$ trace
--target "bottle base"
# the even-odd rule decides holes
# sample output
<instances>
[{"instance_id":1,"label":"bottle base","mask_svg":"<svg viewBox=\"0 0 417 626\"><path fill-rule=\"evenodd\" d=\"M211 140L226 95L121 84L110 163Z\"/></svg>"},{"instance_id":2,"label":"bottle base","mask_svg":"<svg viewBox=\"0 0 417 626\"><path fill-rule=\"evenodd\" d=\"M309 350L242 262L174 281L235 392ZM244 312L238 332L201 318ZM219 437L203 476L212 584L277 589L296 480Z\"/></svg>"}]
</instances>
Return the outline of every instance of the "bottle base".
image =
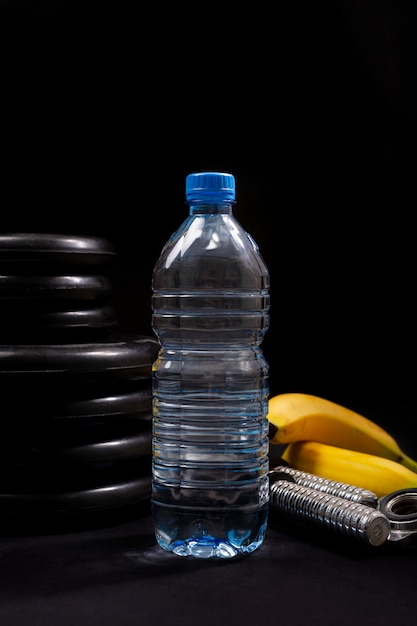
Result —
<instances>
[{"instance_id":1,"label":"bottle base","mask_svg":"<svg viewBox=\"0 0 417 626\"><path fill-rule=\"evenodd\" d=\"M211 537L208 537L202 540L191 539L173 546L169 549L175 554L182 556L189 556L197 558L206 559L215 557L224 559L236 557L239 553L239 551L229 544Z\"/></svg>"},{"instance_id":2,"label":"bottle base","mask_svg":"<svg viewBox=\"0 0 417 626\"><path fill-rule=\"evenodd\" d=\"M243 513L219 511L196 515L195 511L182 511L173 513L171 508L154 502L152 508L156 540L160 547L179 556L206 559L214 558L223 559L228 559L243 555L252 553L262 545L266 533L268 514L268 505L264 506L259 510Z\"/></svg>"}]
</instances>

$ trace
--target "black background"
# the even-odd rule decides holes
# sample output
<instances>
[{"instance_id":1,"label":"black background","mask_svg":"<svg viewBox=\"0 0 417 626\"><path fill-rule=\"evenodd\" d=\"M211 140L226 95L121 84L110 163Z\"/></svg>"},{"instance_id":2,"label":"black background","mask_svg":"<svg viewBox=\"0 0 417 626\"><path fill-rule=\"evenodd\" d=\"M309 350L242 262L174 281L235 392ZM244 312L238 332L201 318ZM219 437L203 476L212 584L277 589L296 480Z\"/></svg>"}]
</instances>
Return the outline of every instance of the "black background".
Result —
<instances>
[{"instance_id":1,"label":"black background","mask_svg":"<svg viewBox=\"0 0 417 626\"><path fill-rule=\"evenodd\" d=\"M152 268L165 241L185 217L184 188L186 174L203 169L232 171L237 182L236 216L257 241L271 274L271 325L262 346L270 365L270 392L301 391L321 395L352 406L388 406L414 402L415 374L415 266L416 64L415 7L401 2L352 0L241 3L101 2L59 0L38 2L0 1L1 117L1 231L85 234L107 237L117 249L116 303L120 326L128 331L150 333L150 289Z\"/></svg>"},{"instance_id":2,"label":"black background","mask_svg":"<svg viewBox=\"0 0 417 626\"><path fill-rule=\"evenodd\" d=\"M164 243L185 217L184 188L186 174L203 169L230 170L237 180L236 217L257 241L271 274L271 326L262 345L270 365L270 394L291 391L314 393L357 408L389 428L406 452L416 457L415 418L415 278L417 229L415 225L417 110L416 93L416 3L390 0L351 0L220 3L48 0L33 2L0 0L0 232L44 232L104 236L116 246L115 299L120 326L127 331L151 334L151 272ZM70 533L0 537L0 623L5 626L175 624L278 624L292 625L413 624L417 609L415 587L416 542L402 542L369 552L326 536L317 538L271 521L264 546L247 559L226 563L183 560L157 549L149 515L139 520Z\"/></svg>"}]
</instances>

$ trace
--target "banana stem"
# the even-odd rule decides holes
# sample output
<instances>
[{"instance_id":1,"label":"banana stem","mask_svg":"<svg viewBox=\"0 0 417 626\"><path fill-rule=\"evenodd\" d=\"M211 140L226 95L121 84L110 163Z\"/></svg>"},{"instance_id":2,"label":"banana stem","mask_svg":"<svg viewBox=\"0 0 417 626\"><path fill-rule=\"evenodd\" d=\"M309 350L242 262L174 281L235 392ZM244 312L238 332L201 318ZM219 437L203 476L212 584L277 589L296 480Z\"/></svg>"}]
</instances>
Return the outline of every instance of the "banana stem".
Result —
<instances>
[{"instance_id":1,"label":"banana stem","mask_svg":"<svg viewBox=\"0 0 417 626\"><path fill-rule=\"evenodd\" d=\"M402 465L414 472L417 473L417 461L405 454L403 452L402 455L399 461Z\"/></svg>"}]
</instances>

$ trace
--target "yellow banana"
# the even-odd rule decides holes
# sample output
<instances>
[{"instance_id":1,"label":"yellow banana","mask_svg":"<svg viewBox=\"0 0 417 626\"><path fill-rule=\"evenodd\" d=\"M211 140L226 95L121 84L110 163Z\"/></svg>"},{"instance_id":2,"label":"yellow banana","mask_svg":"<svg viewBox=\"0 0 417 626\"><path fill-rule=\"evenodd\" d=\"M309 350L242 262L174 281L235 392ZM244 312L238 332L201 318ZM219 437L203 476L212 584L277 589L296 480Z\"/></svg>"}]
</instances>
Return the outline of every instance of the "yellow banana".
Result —
<instances>
[{"instance_id":1,"label":"yellow banana","mask_svg":"<svg viewBox=\"0 0 417 626\"><path fill-rule=\"evenodd\" d=\"M404 453L397 442L387 431L371 420L341 405L317 396L300 393L283 393L272 397L269 401L268 418L270 425L270 444L285 444L300 441L310 440L383 457L396 462L417 473L417 461Z\"/></svg>"},{"instance_id":2,"label":"yellow banana","mask_svg":"<svg viewBox=\"0 0 417 626\"><path fill-rule=\"evenodd\" d=\"M417 474L397 462L378 456L355 451L313 441L302 441L288 444L281 457L295 469L314 474L320 477L353 485L372 491L379 498L401 489L417 488Z\"/></svg>"}]
</instances>

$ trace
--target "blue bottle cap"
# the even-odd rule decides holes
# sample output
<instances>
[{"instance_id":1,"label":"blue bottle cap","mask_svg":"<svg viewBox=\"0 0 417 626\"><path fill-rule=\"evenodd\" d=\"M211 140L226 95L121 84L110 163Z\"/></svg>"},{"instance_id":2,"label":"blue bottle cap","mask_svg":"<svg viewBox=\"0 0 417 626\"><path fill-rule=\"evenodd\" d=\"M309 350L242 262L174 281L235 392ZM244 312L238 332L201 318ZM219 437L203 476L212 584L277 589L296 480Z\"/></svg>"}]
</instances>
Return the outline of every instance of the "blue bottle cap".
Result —
<instances>
[{"instance_id":1,"label":"blue bottle cap","mask_svg":"<svg viewBox=\"0 0 417 626\"><path fill-rule=\"evenodd\" d=\"M187 201L216 202L223 200L228 201L235 201L235 179L232 174L219 172L199 172L190 174L186 177L186 197Z\"/></svg>"}]
</instances>

